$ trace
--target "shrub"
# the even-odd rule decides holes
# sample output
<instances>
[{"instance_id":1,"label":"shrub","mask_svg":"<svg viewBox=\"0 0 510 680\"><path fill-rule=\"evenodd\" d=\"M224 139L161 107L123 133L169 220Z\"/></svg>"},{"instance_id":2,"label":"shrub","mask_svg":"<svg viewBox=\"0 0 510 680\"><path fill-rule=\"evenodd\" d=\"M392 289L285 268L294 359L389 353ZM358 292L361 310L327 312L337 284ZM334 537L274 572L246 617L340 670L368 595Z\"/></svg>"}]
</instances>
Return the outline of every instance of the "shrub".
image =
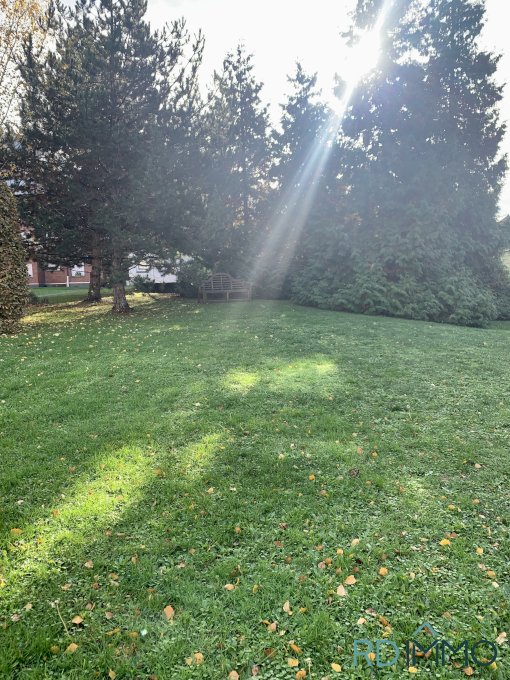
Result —
<instances>
[{"instance_id":1,"label":"shrub","mask_svg":"<svg viewBox=\"0 0 510 680\"><path fill-rule=\"evenodd\" d=\"M181 264L178 271L177 276L176 292L184 297L191 298L197 298L199 286L211 275L211 271L204 266L199 260L190 260Z\"/></svg>"},{"instance_id":2,"label":"shrub","mask_svg":"<svg viewBox=\"0 0 510 680\"><path fill-rule=\"evenodd\" d=\"M19 322L23 314L24 308L27 302L27 273L25 251L20 231L20 224L13 195L4 183L0 181L0 333L13 333L19 329Z\"/></svg>"},{"instance_id":3,"label":"shrub","mask_svg":"<svg viewBox=\"0 0 510 680\"><path fill-rule=\"evenodd\" d=\"M131 285L134 291L137 292L149 293L154 292L155 286L155 281L147 277L137 275L131 279Z\"/></svg>"}]
</instances>

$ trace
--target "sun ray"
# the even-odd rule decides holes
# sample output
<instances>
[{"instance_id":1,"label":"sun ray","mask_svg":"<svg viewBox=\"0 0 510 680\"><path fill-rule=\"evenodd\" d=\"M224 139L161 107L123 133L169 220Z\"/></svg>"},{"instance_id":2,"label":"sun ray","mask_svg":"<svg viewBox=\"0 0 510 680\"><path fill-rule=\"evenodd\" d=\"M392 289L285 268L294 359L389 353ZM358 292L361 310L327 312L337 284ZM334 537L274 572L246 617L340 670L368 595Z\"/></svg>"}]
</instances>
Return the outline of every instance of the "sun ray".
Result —
<instances>
[{"instance_id":1,"label":"sun ray","mask_svg":"<svg viewBox=\"0 0 510 680\"><path fill-rule=\"evenodd\" d=\"M269 269L281 271L281 279L291 262L300 236L310 213L317 191L319 183L353 94L363 77L375 67L379 58L382 31L394 0L386 0L372 29L363 35L356 45L352 48L348 64L347 78L342 96L336 99L328 119L318 132L304 162L294 176L287 189L283 194L275 211L257 245L257 256L249 277L256 285L263 273Z\"/></svg>"}]
</instances>

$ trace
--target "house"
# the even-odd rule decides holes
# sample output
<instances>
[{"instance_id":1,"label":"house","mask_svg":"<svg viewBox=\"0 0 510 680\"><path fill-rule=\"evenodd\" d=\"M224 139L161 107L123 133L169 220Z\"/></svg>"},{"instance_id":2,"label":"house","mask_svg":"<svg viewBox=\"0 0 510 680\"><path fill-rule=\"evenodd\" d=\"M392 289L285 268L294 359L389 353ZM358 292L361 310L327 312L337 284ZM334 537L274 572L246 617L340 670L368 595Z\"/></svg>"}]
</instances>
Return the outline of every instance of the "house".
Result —
<instances>
[{"instance_id":1,"label":"house","mask_svg":"<svg viewBox=\"0 0 510 680\"><path fill-rule=\"evenodd\" d=\"M134 265L129 268L129 281L136 277L141 277L146 278L155 283L175 283L178 277L174 274L161 272L154 264L155 263L148 260L141 260L140 262Z\"/></svg>"},{"instance_id":2,"label":"house","mask_svg":"<svg viewBox=\"0 0 510 680\"><path fill-rule=\"evenodd\" d=\"M56 286L64 286L68 287L81 284L89 284L90 280L91 264L86 264L76 265L71 267L61 266L63 267L49 265L47 268L43 268L37 260L31 258L27 262L28 284L31 287Z\"/></svg>"}]
</instances>

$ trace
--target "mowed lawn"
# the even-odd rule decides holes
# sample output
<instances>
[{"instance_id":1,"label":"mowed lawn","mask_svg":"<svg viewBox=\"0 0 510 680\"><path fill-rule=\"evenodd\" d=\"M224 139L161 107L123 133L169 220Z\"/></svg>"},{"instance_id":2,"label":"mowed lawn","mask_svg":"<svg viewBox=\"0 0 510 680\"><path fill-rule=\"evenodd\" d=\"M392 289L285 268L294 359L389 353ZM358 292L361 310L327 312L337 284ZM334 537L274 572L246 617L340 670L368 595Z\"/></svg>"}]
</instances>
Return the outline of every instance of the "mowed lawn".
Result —
<instances>
[{"instance_id":1,"label":"mowed lawn","mask_svg":"<svg viewBox=\"0 0 510 680\"><path fill-rule=\"evenodd\" d=\"M134 314L121 319L108 314L109 304L86 308L72 304L36 309L20 336L0 339L0 678L91 678L226 679L233 670L242 678L312 678L408 677L402 657L395 668L368 670L365 662L353 669L353 640L387 638L401 645L423 621L429 621L451 642L499 639L497 668L474 669L475 677L508 678L510 661L502 632L510 634L509 607L510 334L506 329L480 330L321 311L272 301L208 306L136 296ZM416 677L464 677L462 668L419 660Z\"/></svg>"},{"instance_id":2,"label":"mowed lawn","mask_svg":"<svg viewBox=\"0 0 510 680\"><path fill-rule=\"evenodd\" d=\"M62 302L70 302L81 301L86 297L88 290L88 285L78 284L71 287L58 286L36 287L30 289L33 294L38 298L51 304L54 304ZM111 291L107 289L102 290L103 295L111 294Z\"/></svg>"}]
</instances>

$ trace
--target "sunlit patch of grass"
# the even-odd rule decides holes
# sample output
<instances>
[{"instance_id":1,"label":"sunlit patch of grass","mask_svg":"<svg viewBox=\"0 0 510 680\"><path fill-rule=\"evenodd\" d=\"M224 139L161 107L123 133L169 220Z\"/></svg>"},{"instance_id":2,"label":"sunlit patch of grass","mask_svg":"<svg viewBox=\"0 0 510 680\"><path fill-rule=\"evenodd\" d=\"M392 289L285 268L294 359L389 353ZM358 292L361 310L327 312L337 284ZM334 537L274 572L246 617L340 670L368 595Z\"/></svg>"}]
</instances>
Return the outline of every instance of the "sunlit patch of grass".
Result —
<instances>
[{"instance_id":1,"label":"sunlit patch of grass","mask_svg":"<svg viewBox=\"0 0 510 680\"><path fill-rule=\"evenodd\" d=\"M190 444L179 451L178 456L177 469L179 473L185 475L189 478L200 478L203 474L205 468L214 466L214 455L221 449L226 448L221 445L221 436L217 433L212 433L200 439L200 441ZM172 470L168 471L172 474Z\"/></svg>"},{"instance_id":2,"label":"sunlit patch of grass","mask_svg":"<svg viewBox=\"0 0 510 680\"><path fill-rule=\"evenodd\" d=\"M11 536L5 545L9 557L0 563L4 578L7 593L16 598L29 589L31 582L50 577L55 571L55 561L58 553L84 549L98 533L102 533L109 525L117 523L124 513L143 498L143 487L149 477L154 475L151 463L153 453L138 447L125 446L118 450L105 453L91 470L82 475L76 475L76 467L68 467L69 482L64 492L59 495L36 522L23 524L19 536Z\"/></svg>"},{"instance_id":3,"label":"sunlit patch of grass","mask_svg":"<svg viewBox=\"0 0 510 680\"><path fill-rule=\"evenodd\" d=\"M231 371L225 379L224 383L226 387L236 392L245 393L260 381L260 377L256 372L238 371Z\"/></svg>"},{"instance_id":4,"label":"sunlit patch of grass","mask_svg":"<svg viewBox=\"0 0 510 680\"><path fill-rule=\"evenodd\" d=\"M352 669L352 640L387 635L399 643L426 619L451 640L490 638L508 629L509 530L508 453L510 438L508 334L502 331L469 329L331 313L275 302L208 305L135 296L133 314L120 318L109 313L109 303L88 308L68 304L39 310L19 336L0 339L0 542L0 678L88 679L92 677L142 678L222 680L234 669L241 678L252 677L294 679L297 671L286 660L297 657L309 680L332 676L331 662L339 662L345 678L368 677L369 671ZM420 659L420 671L445 679L463 671L453 667L437 668ZM503 644L497 670L482 672L499 679L506 677L507 652ZM336 592L349 575L357 580L344 597ZM381 669L380 676L408 674L400 664L395 672ZM170 622L162 611L170 603L176 612ZM186 663L197 652L203 655L203 664ZM64 653L71 641L79 646L73 655ZM387 619L392 631L384 630L380 617ZM282 609L288 600L292 615Z\"/></svg>"}]
</instances>

